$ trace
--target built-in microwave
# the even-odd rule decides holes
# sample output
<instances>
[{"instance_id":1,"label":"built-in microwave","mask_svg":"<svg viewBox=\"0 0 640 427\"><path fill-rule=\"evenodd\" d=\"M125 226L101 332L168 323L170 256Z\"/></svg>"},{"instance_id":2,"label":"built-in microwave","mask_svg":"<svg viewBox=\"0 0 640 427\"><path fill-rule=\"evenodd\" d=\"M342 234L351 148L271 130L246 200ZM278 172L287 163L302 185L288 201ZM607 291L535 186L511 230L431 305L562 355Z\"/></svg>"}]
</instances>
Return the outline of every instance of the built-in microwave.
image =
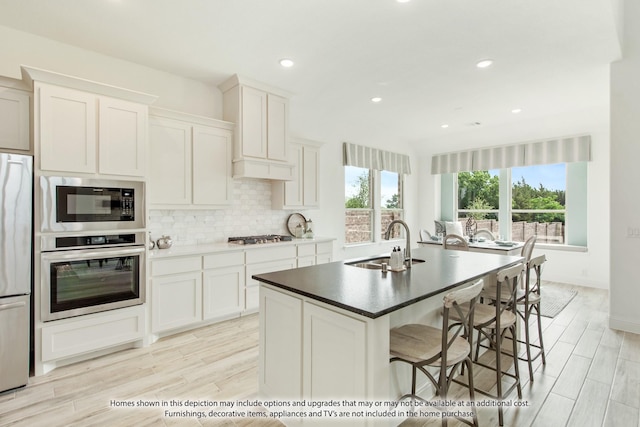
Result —
<instances>
[{"instance_id":1,"label":"built-in microwave","mask_svg":"<svg viewBox=\"0 0 640 427\"><path fill-rule=\"evenodd\" d=\"M81 178L44 176L40 178L41 202L41 221L40 228L42 232L126 229L141 229L145 227L144 216L144 200L143 195L144 183L133 181L101 180Z\"/></svg>"}]
</instances>

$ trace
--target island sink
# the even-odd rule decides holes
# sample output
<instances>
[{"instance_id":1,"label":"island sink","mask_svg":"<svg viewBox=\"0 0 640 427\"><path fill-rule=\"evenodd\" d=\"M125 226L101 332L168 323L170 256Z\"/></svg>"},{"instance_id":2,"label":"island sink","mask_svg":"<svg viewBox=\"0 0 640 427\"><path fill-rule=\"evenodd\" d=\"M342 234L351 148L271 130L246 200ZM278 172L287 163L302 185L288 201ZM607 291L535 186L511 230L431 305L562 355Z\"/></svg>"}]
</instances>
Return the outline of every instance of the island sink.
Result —
<instances>
[{"instance_id":1,"label":"island sink","mask_svg":"<svg viewBox=\"0 0 640 427\"><path fill-rule=\"evenodd\" d=\"M377 257L375 258L346 263L344 264L360 268L369 269L373 269L382 270L382 264L385 263L390 266L390 257ZM420 263L425 262L424 260L412 258L411 260L412 264Z\"/></svg>"}]
</instances>

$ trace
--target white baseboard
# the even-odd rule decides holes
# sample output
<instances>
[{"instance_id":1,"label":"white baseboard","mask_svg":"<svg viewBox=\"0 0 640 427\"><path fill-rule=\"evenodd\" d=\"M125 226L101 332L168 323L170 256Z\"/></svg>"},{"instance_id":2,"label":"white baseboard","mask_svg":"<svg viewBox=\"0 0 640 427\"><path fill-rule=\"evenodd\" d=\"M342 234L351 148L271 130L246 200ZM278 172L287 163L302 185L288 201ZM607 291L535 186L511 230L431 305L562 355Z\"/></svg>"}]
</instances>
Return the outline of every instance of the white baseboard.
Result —
<instances>
[{"instance_id":1,"label":"white baseboard","mask_svg":"<svg viewBox=\"0 0 640 427\"><path fill-rule=\"evenodd\" d=\"M609 317L609 327L613 329L632 333L636 334L640 334L640 323L630 321L610 316Z\"/></svg>"}]
</instances>

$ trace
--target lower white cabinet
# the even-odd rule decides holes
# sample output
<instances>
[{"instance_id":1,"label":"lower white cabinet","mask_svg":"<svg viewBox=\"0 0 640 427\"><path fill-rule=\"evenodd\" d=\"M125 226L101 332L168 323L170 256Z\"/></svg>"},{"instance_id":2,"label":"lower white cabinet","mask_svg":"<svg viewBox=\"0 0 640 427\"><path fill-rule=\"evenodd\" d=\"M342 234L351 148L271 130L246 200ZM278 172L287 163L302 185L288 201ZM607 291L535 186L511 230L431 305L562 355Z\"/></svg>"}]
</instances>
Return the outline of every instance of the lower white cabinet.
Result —
<instances>
[{"instance_id":1,"label":"lower white cabinet","mask_svg":"<svg viewBox=\"0 0 640 427\"><path fill-rule=\"evenodd\" d=\"M204 322L223 320L257 311L260 304L260 283L251 277L254 275L330 262L332 258L332 241L303 240L294 244L277 244L227 252L218 252L189 255L169 256L156 259L152 258L150 263L151 279L151 331L155 334L196 326Z\"/></svg>"},{"instance_id":2,"label":"lower white cabinet","mask_svg":"<svg viewBox=\"0 0 640 427\"><path fill-rule=\"evenodd\" d=\"M287 400L302 400L302 300L266 288L260 287L260 334L259 387L261 392L267 396L275 396Z\"/></svg>"},{"instance_id":3,"label":"lower white cabinet","mask_svg":"<svg viewBox=\"0 0 640 427\"><path fill-rule=\"evenodd\" d=\"M42 347L41 352L41 362L49 362L74 356L134 341L143 340L145 332L145 309L143 305L130 307L45 323L41 330ZM37 374L45 373L48 369L36 365Z\"/></svg>"},{"instance_id":4,"label":"lower white cabinet","mask_svg":"<svg viewBox=\"0 0 640 427\"><path fill-rule=\"evenodd\" d=\"M152 332L160 332L185 326L198 322L202 319L202 276L201 271L169 275L152 279Z\"/></svg>"},{"instance_id":5,"label":"lower white cabinet","mask_svg":"<svg viewBox=\"0 0 640 427\"><path fill-rule=\"evenodd\" d=\"M240 252L236 253L208 255L204 257L203 286L203 319L206 320L239 313L244 310L245 302L244 290L245 284L244 253Z\"/></svg>"},{"instance_id":6,"label":"lower white cabinet","mask_svg":"<svg viewBox=\"0 0 640 427\"><path fill-rule=\"evenodd\" d=\"M375 395L369 371L376 371L368 366L370 356L367 352L379 350L378 343L370 335L370 322L345 314L338 309L318 305L303 297L263 285L260 290L259 395L264 399L290 400L371 399ZM367 425L366 419L353 419L349 425ZM388 352L384 363L377 369L386 369L388 365ZM295 424L307 424L304 420ZM388 336L388 324L387 329L383 332Z\"/></svg>"},{"instance_id":7,"label":"lower white cabinet","mask_svg":"<svg viewBox=\"0 0 640 427\"><path fill-rule=\"evenodd\" d=\"M245 310L250 311L254 311L258 309L259 303L259 282L251 278L253 275L296 268L297 264L295 256L284 259L254 264L247 264L246 269L247 284L246 293Z\"/></svg>"}]
</instances>

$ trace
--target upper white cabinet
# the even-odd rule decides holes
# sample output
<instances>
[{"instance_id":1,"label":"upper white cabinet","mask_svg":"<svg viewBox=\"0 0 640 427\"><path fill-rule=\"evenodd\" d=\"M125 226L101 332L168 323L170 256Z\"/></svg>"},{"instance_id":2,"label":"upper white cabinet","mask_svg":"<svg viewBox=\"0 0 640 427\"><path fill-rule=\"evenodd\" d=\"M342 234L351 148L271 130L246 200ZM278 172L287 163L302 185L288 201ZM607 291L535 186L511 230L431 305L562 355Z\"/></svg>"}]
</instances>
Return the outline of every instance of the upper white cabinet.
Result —
<instances>
[{"instance_id":1,"label":"upper white cabinet","mask_svg":"<svg viewBox=\"0 0 640 427\"><path fill-rule=\"evenodd\" d=\"M145 94L33 68L23 67L24 74L34 82L34 118L36 154L40 157L39 169L43 171L140 177L146 177L146 162L148 105L157 97Z\"/></svg>"},{"instance_id":2,"label":"upper white cabinet","mask_svg":"<svg viewBox=\"0 0 640 427\"><path fill-rule=\"evenodd\" d=\"M294 179L290 181L272 183L272 207L275 209L284 209L319 208L319 189L320 149L321 143L307 140L297 140L290 144L289 150L294 166Z\"/></svg>"},{"instance_id":3,"label":"upper white cabinet","mask_svg":"<svg viewBox=\"0 0 640 427\"><path fill-rule=\"evenodd\" d=\"M0 148L14 150L19 150L30 151L30 135L29 131L30 125L29 117L30 105L30 96L28 92L0 86Z\"/></svg>"},{"instance_id":4,"label":"upper white cabinet","mask_svg":"<svg viewBox=\"0 0 640 427\"><path fill-rule=\"evenodd\" d=\"M146 163L147 129L148 106L112 98L98 97L99 117L99 164L98 171L103 174L123 175L144 176Z\"/></svg>"},{"instance_id":5,"label":"upper white cabinet","mask_svg":"<svg viewBox=\"0 0 640 427\"><path fill-rule=\"evenodd\" d=\"M280 90L235 75L218 87L223 91L224 120L236 123L236 130L233 161L234 165L233 176L283 180L290 180L294 178L294 166L289 161L288 148L288 114L289 104L288 95Z\"/></svg>"},{"instance_id":6,"label":"upper white cabinet","mask_svg":"<svg viewBox=\"0 0 640 427\"><path fill-rule=\"evenodd\" d=\"M161 208L181 207L186 208L207 208L231 204L233 186L232 167L233 125L226 122L153 108L149 126L150 154L148 184L149 203L152 207Z\"/></svg>"},{"instance_id":7,"label":"upper white cabinet","mask_svg":"<svg viewBox=\"0 0 640 427\"><path fill-rule=\"evenodd\" d=\"M39 138L40 160L40 169L50 171L96 173L96 144L97 140L96 125L97 97L93 94L46 84L36 84L35 90L37 94L36 103L38 112L39 122L36 131Z\"/></svg>"}]
</instances>

